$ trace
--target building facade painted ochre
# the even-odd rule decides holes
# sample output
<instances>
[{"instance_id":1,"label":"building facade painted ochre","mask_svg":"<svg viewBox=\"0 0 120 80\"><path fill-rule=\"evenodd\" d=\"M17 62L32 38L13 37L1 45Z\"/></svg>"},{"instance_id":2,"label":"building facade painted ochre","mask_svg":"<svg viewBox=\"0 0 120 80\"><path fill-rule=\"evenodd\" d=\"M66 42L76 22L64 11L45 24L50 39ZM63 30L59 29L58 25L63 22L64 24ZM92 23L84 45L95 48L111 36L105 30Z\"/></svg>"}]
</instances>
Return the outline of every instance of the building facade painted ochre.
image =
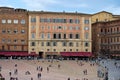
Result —
<instances>
[{"instance_id":1,"label":"building facade painted ochre","mask_svg":"<svg viewBox=\"0 0 120 80\"><path fill-rule=\"evenodd\" d=\"M120 55L120 20L113 20L115 21L101 22L97 22L93 24L92 25L92 42L93 40L92 47L93 45L92 49L92 52L95 52L93 53L102 55L111 56L115 56Z\"/></svg>"},{"instance_id":2,"label":"building facade painted ochre","mask_svg":"<svg viewBox=\"0 0 120 80\"><path fill-rule=\"evenodd\" d=\"M17 9L6 7L0 7L0 51L4 52L5 51L28 51L28 15L26 10L24 9Z\"/></svg>"},{"instance_id":3,"label":"building facade painted ochre","mask_svg":"<svg viewBox=\"0 0 120 80\"><path fill-rule=\"evenodd\" d=\"M104 11L100 11L102 12L99 12L95 14L92 15L92 23L99 22L105 22L109 21L116 20L120 19L120 15L113 15L112 13Z\"/></svg>"},{"instance_id":4,"label":"building facade painted ochre","mask_svg":"<svg viewBox=\"0 0 120 80\"><path fill-rule=\"evenodd\" d=\"M51 55L60 55L61 52L91 52L91 19L91 15L87 14L75 13L57 12L42 12L44 11L38 12L40 11L36 12L32 11L30 12L29 13L29 53L34 53L38 54L42 57L45 57Z\"/></svg>"}]
</instances>

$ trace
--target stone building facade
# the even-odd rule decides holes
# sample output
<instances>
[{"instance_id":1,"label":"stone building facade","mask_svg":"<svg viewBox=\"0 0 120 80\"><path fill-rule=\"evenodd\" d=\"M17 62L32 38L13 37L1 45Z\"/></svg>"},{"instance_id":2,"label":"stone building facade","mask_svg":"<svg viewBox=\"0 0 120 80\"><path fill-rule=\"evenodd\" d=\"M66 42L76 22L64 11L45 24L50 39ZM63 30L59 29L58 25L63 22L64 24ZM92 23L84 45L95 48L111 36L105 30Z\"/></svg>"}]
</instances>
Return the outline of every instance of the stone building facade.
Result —
<instances>
[{"instance_id":1,"label":"stone building facade","mask_svg":"<svg viewBox=\"0 0 120 80\"><path fill-rule=\"evenodd\" d=\"M91 36L91 15L87 14L78 13L74 13L58 12L51 12L35 11L37 12L32 11L30 12L29 13L29 53L34 53L38 54L42 57L46 57L51 55L55 55L57 56L61 55L66 56L87 56L84 54L90 55L91 53L91 43L92 45ZM80 55L77 55L78 54Z\"/></svg>"},{"instance_id":2,"label":"stone building facade","mask_svg":"<svg viewBox=\"0 0 120 80\"><path fill-rule=\"evenodd\" d=\"M115 20L119 20L120 19L120 15L115 15L109 12L103 11L97 13L93 14L92 15L92 19L91 17L92 23L99 22L106 22Z\"/></svg>"},{"instance_id":3,"label":"stone building facade","mask_svg":"<svg viewBox=\"0 0 120 80\"><path fill-rule=\"evenodd\" d=\"M23 9L16 9L8 7L0 7L0 51L3 52L15 52L13 51L17 52L15 51L19 52L23 51L24 53L24 51L28 51L28 14L27 10Z\"/></svg>"},{"instance_id":4,"label":"stone building facade","mask_svg":"<svg viewBox=\"0 0 120 80\"><path fill-rule=\"evenodd\" d=\"M115 21L101 22L97 22L92 24L92 42L93 40L92 46L93 44L92 51L93 53L102 55L111 56L119 56L120 54L120 20L113 20Z\"/></svg>"}]
</instances>

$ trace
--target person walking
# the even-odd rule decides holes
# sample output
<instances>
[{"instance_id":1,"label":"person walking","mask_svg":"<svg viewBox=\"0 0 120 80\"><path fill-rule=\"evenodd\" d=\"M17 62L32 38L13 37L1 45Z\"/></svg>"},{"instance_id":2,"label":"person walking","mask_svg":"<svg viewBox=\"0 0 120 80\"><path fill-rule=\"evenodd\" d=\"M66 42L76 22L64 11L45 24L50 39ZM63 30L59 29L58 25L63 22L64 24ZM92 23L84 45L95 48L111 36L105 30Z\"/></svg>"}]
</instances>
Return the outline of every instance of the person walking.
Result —
<instances>
[{"instance_id":1,"label":"person walking","mask_svg":"<svg viewBox=\"0 0 120 80\"><path fill-rule=\"evenodd\" d=\"M58 69L60 69L61 65L59 63L58 65Z\"/></svg>"},{"instance_id":2,"label":"person walking","mask_svg":"<svg viewBox=\"0 0 120 80\"><path fill-rule=\"evenodd\" d=\"M70 80L70 76L69 78L66 80Z\"/></svg>"},{"instance_id":3,"label":"person walking","mask_svg":"<svg viewBox=\"0 0 120 80\"><path fill-rule=\"evenodd\" d=\"M47 74L49 71L49 67L47 67Z\"/></svg>"},{"instance_id":4,"label":"person walking","mask_svg":"<svg viewBox=\"0 0 120 80\"><path fill-rule=\"evenodd\" d=\"M31 79L32 80L33 80L32 76Z\"/></svg>"},{"instance_id":5,"label":"person walking","mask_svg":"<svg viewBox=\"0 0 120 80\"><path fill-rule=\"evenodd\" d=\"M9 76L11 76L12 72L11 74L11 70L9 73Z\"/></svg>"}]
</instances>

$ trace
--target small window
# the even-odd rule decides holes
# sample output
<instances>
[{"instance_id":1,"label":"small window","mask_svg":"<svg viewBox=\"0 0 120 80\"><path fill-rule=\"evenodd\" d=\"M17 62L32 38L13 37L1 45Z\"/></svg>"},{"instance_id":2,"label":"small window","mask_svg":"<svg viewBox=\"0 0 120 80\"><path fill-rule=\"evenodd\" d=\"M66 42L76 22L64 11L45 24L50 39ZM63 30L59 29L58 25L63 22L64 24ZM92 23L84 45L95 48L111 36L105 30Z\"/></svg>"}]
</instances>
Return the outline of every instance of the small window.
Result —
<instances>
[{"instance_id":1,"label":"small window","mask_svg":"<svg viewBox=\"0 0 120 80\"><path fill-rule=\"evenodd\" d=\"M80 38L79 34L77 34L75 35L76 39L79 39Z\"/></svg>"},{"instance_id":2,"label":"small window","mask_svg":"<svg viewBox=\"0 0 120 80\"><path fill-rule=\"evenodd\" d=\"M79 42L76 42L76 47L79 47Z\"/></svg>"},{"instance_id":3,"label":"small window","mask_svg":"<svg viewBox=\"0 0 120 80\"><path fill-rule=\"evenodd\" d=\"M44 22L44 19L42 18L40 18L40 22Z\"/></svg>"},{"instance_id":4,"label":"small window","mask_svg":"<svg viewBox=\"0 0 120 80\"><path fill-rule=\"evenodd\" d=\"M17 33L19 32L16 30L14 30L15 35Z\"/></svg>"},{"instance_id":5,"label":"small window","mask_svg":"<svg viewBox=\"0 0 120 80\"><path fill-rule=\"evenodd\" d=\"M17 46L14 46L14 49L17 49Z\"/></svg>"},{"instance_id":6,"label":"small window","mask_svg":"<svg viewBox=\"0 0 120 80\"><path fill-rule=\"evenodd\" d=\"M85 42L85 47L88 47L89 46L88 42Z\"/></svg>"},{"instance_id":7,"label":"small window","mask_svg":"<svg viewBox=\"0 0 120 80\"><path fill-rule=\"evenodd\" d=\"M47 51L50 51L50 49L47 49Z\"/></svg>"},{"instance_id":8,"label":"small window","mask_svg":"<svg viewBox=\"0 0 120 80\"><path fill-rule=\"evenodd\" d=\"M78 24L80 23L80 20L79 19L75 19L75 23Z\"/></svg>"},{"instance_id":9,"label":"small window","mask_svg":"<svg viewBox=\"0 0 120 80\"><path fill-rule=\"evenodd\" d=\"M79 26L76 26L75 29L78 30L80 29Z\"/></svg>"},{"instance_id":10,"label":"small window","mask_svg":"<svg viewBox=\"0 0 120 80\"><path fill-rule=\"evenodd\" d=\"M56 52L56 49L52 50L55 52Z\"/></svg>"},{"instance_id":11,"label":"small window","mask_svg":"<svg viewBox=\"0 0 120 80\"><path fill-rule=\"evenodd\" d=\"M62 27L60 26L58 26L58 29L62 29Z\"/></svg>"},{"instance_id":12,"label":"small window","mask_svg":"<svg viewBox=\"0 0 120 80\"><path fill-rule=\"evenodd\" d=\"M25 30L21 30L22 35L24 32L25 34Z\"/></svg>"},{"instance_id":13,"label":"small window","mask_svg":"<svg viewBox=\"0 0 120 80\"><path fill-rule=\"evenodd\" d=\"M2 30L2 33L6 33L6 31L4 30Z\"/></svg>"},{"instance_id":14,"label":"small window","mask_svg":"<svg viewBox=\"0 0 120 80\"><path fill-rule=\"evenodd\" d=\"M33 40L35 37L35 33L31 33L32 35L31 36Z\"/></svg>"},{"instance_id":15,"label":"small window","mask_svg":"<svg viewBox=\"0 0 120 80\"><path fill-rule=\"evenodd\" d=\"M98 22L98 19L96 19L96 22Z\"/></svg>"},{"instance_id":16,"label":"small window","mask_svg":"<svg viewBox=\"0 0 120 80\"><path fill-rule=\"evenodd\" d=\"M69 34L69 38L72 39L73 38L73 34Z\"/></svg>"},{"instance_id":17,"label":"small window","mask_svg":"<svg viewBox=\"0 0 120 80\"><path fill-rule=\"evenodd\" d=\"M44 46L44 42L41 42L41 46Z\"/></svg>"},{"instance_id":18,"label":"small window","mask_svg":"<svg viewBox=\"0 0 120 80\"><path fill-rule=\"evenodd\" d=\"M84 30L89 30L89 27L85 27Z\"/></svg>"},{"instance_id":19,"label":"small window","mask_svg":"<svg viewBox=\"0 0 120 80\"><path fill-rule=\"evenodd\" d=\"M89 24L89 20L84 20L85 25L86 24Z\"/></svg>"},{"instance_id":20,"label":"small window","mask_svg":"<svg viewBox=\"0 0 120 80\"><path fill-rule=\"evenodd\" d=\"M4 39L2 39L2 43L5 43L6 40Z\"/></svg>"},{"instance_id":21,"label":"small window","mask_svg":"<svg viewBox=\"0 0 120 80\"><path fill-rule=\"evenodd\" d=\"M11 30L7 30L7 33L10 34L11 32Z\"/></svg>"},{"instance_id":22,"label":"small window","mask_svg":"<svg viewBox=\"0 0 120 80\"><path fill-rule=\"evenodd\" d=\"M50 39L50 33L48 33L47 36L48 39Z\"/></svg>"},{"instance_id":23,"label":"small window","mask_svg":"<svg viewBox=\"0 0 120 80\"><path fill-rule=\"evenodd\" d=\"M31 18L31 22L36 22L36 18Z\"/></svg>"},{"instance_id":24,"label":"small window","mask_svg":"<svg viewBox=\"0 0 120 80\"><path fill-rule=\"evenodd\" d=\"M25 44L25 40L21 40L21 43L24 44Z\"/></svg>"},{"instance_id":25,"label":"small window","mask_svg":"<svg viewBox=\"0 0 120 80\"><path fill-rule=\"evenodd\" d=\"M15 38L14 43L17 43L18 40L17 41Z\"/></svg>"},{"instance_id":26,"label":"small window","mask_svg":"<svg viewBox=\"0 0 120 80\"><path fill-rule=\"evenodd\" d=\"M48 30L50 30L50 26L48 26Z\"/></svg>"},{"instance_id":27,"label":"small window","mask_svg":"<svg viewBox=\"0 0 120 80\"><path fill-rule=\"evenodd\" d=\"M71 43L70 41L69 46L72 47L73 45L72 41Z\"/></svg>"},{"instance_id":28,"label":"small window","mask_svg":"<svg viewBox=\"0 0 120 80\"><path fill-rule=\"evenodd\" d=\"M14 24L18 24L18 20L14 20L13 22Z\"/></svg>"},{"instance_id":29,"label":"small window","mask_svg":"<svg viewBox=\"0 0 120 80\"><path fill-rule=\"evenodd\" d=\"M41 38L44 39L44 33L41 33Z\"/></svg>"},{"instance_id":30,"label":"small window","mask_svg":"<svg viewBox=\"0 0 120 80\"><path fill-rule=\"evenodd\" d=\"M65 34L63 34L63 38L66 39L67 37L67 35Z\"/></svg>"},{"instance_id":31,"label":"small window","mask_svg":"<svg viewBox=\"0 0 120 80\"><path fill-rule=\"evenodd\" d=\"M69 30L73 30L73 27L71 26L70 25Z\"/></svg>"},{"instance_id":32,"label":"small window","mask_svg":"<svg viewBox=\"0 0 120 80\"><path fill-rule=\"evenodd\" d=\"M21 24L25 24L25 20L23 20L25 19L21 20Z\"/></svg>"},{"instance_id":33,"label":"small window","mask_svg":"<svg viewBox=\"0 0 120 80\"><path fill-rule=\"evenodd\" d=\"M101 29L101 34L103 31L103 29Z\"/></svg>"},{"instance_id":34,"label":"small window","mask_svg":"<svg viewBox=\"0 0 120 80\"><path fill-rule=\"evenodd\" d=\"M63 42L63 46L67 46L67 42Z\"/></svg>"},{"instance_id":35,"label":"small window","mask_svg":"<svg viewBox=\"0 0 120 80\"><path fill-rule=\"evenodd\" d=\"M85 49L86 52L88 52L88 49Z\"/></svg>"},{"instance_id":36,"label":"small window","mask_svg":"<svg viewBox=\"0 0 120 80\"><path fill-rule=\"evenodd\" d=\"M44 30L44 26L41 26L41 29Z\"/></svg>"},{"instance_id":37,"label":"small window","mask_svg":"<svg viewBox=\"0 0 120 80\"><path fill-rule=\"evenodd\" d=\"M61 39L61 34L59 32L58 37L58 39Z\"/></svg>"},{"instance_id":38,"label":"small window","mask_svg":"<svg viewBox=\"0 0 120 80\"><path fill-rule=\"evenodd\" d=\"M35 46L35 42L31 42L31 46Z\"/></svg>"},{"instance_id":39,"label":"small window","mask_svg":"<svg viewBox=\"0 0 120 80\"><path fill-rule=\"evenodd\" d=\"M57 42L53 42L53 46L57 46Z\"/></svg>"},{"instance_id":40,"label":"small window","mask_svg":"<svg viewBox=\"0 0 120 80\"><path fill-rule=\"evenodd\" d=\"M73 19L69 19L69 23L73 23Z\"/></svg>"},{"instance_id":41,"label":"small window","mask_svg":"<svg viewBox=\"0 0 120 80\"><path fill-rule=\"evenodd\" d=\"M66 51L66 49L63 50Z\"/></svg>"},{"instance_id":42,"label":"small window","mask_svg":"<svg viewBox=\"0 0 120 80\"><path fill-rule=\"evenodd\" d=\"M7 24L8 22L9 24L13 22L11 20L7 20Z\"/></svg>"},{"instance_id":43,"label":"small window","mask_svg":"<svg viewBox=\"0 0 120 80\"><path fill-rule=\"evenodd\" d=\"M72 51L72 49L69 50Z\"/></svg>"},{"instance_id":44,"label":"small window","mask_svg":"<svg viewBox=\"0 0 120 80\"><path fill-rule=\"evenodd\" d=\"M77 52L80 50L76 49Z\"/></svg>"},{"instance_id":45,"label":"small window","mask_svg":"<svg viewBox=\"0 0 120 80\"><path fill-rule=\"evenodd\" d=\"M2 19L2 22L3 24L7 22L6 21L5 19Z\"/></svg>"},{"instance_id":46,"label":"small window","mask_svg":"<svg viewBox=\"0 0 120 80\"><path fill-rule=\"evenodd\" d=\"M47 41L46 46L50 46L51 45L49 41L48 43Z\"/></svg>"},{"instance_id":47,"label":"small window","mask_svg":"<svg viewBox=\"0 0 120 80\"><path fill-rule=\"evenodd\" d=\"M53 39L56 39L57 38L57 34L54 33L53 35Z\"/></svg>"}]
</instances>

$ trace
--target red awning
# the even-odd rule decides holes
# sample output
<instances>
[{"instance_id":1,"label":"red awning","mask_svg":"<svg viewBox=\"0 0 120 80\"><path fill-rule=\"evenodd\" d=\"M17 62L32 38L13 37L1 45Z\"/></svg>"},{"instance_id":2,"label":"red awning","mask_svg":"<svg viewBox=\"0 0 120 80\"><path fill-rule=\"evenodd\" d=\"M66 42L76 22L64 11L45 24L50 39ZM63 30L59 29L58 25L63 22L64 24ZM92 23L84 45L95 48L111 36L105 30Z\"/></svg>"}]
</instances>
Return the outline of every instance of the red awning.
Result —
<instances>
[{"instance_id":1,"label":"red awning","mask_svg":"<svg viewBox=\"0 0 120 80\"><path fill-rule=\"evenodd\" d=\"M28 56L37 56L39 55L35 53L37 52L32 52L28 54L30 55Z\"/></svg>"},{"instance_id":2,"label":"red awning","mask_svg":"<svg viewBox=\"0 0 120 80\"><path fill-rule=\"evenodd\" d=\"M90 52L61 52L59 53L63 56L68 56L66 57L71 56L84 56L88 57L92 56L92 53Z\"/></svg>"},{"instance_id":3,"label":"red awning","mask_svg":"<svg viewBox=\"0 0 120 80\"><path fill-rule=\"evenodd\" d=\"M112 54L112 56L115 56L118 57L116 56L120 57L120 54Z\"/></svg>"},{"instance_id":4,"label":"red awning","mask_svg":"<svg viewBox=\"0 0 120 80\"><path fill-rule=\"evenodd\" d=\"M1 53L5 56L28 56L28 52L27 51L21 52L14 51L10 52L6 52L2 51L4 52L0 52Z\"/></svg>"},{"instance_id":5,"label":"red awning","mask_svg":"<svg viewBox=\"0 0 120 80\"><path fill-rule=\"evenodd\" d=\"M4 53L2 52L0 52L0 55L4 55Z\"/></svg>"},{"instance_id":6,"label":"red awning","mask_svg":"<svg viewBox=\"0 0 120 80\"><path fill-rule=\"evenodd\" d=\"M32 52L28 54L28 51L20 51L22 52L16 51L9 51L11 52L2 51L1 53L0 51L0 55L7 56L37 56L39 55L34 52Z\"/></svg>"}]
</instances>

